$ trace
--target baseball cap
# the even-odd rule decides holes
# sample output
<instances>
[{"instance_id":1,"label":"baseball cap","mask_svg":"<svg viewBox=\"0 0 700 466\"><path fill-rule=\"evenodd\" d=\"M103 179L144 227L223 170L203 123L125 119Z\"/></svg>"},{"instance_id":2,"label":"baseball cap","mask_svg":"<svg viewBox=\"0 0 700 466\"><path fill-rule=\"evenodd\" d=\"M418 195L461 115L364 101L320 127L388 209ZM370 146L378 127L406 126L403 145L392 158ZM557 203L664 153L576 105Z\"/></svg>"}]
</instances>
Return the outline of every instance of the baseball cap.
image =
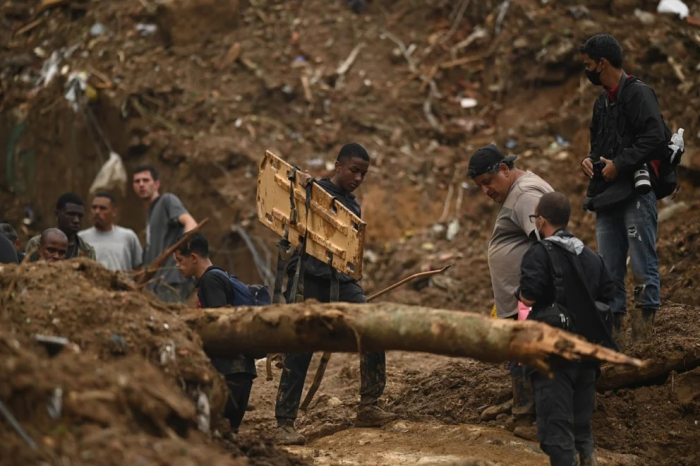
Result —
<instances>
[{"instance_id":1,"label":"baseball cap","mask_svg":"<svg viewBox=\"0 0 700 466\"><path fill-rule=\"evenodd\" d=\"M471 157L469 162L468 175L469 177L474 178L490 171L495 166L501 163L513 162L518 156L505 156L493 143L477 150Z\"/></svg>"}]
</instances>

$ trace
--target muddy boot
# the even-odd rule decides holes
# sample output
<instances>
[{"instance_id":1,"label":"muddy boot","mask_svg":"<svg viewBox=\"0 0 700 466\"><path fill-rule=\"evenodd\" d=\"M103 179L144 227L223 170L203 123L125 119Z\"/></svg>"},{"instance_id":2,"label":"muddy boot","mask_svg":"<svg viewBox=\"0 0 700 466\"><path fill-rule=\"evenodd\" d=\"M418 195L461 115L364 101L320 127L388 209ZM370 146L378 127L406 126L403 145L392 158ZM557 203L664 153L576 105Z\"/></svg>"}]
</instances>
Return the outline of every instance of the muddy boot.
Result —
<instances>
[{"instance_id":1,"label":"muddy boot","mask_svg":"<svg viewBox=\"0 0 700 466\"><path fill-rule=\"evenodd\" d=\"M355 426L360 427L381 427L391 422L396 419L396 415L386 411L375 405L367 405L365 406L360 406L355 422Z\"/></svg>"},{"instance_id":2,"label":"muddy boot","mask_svg":"<svg viewBox=\"0 0 700 466\"><path fill-rule=\"evenodd\" d=\"M291 424L287 423L278 426L277 430L272 440L279 445L304 445L306 440L304 436L296 431L294 427L292 422Z\"/></svg>"},{"instance_id":3,"label":"muddy boot","mask_svg":"<svg viewBox=\"0 0 700 466\"><path fill-rule=\"evenodd\" d=\"M580 466L599 466L599 464L597 460L597 457L595 453L593 453L589 456L585 456L585 458L583 454L580 455Z\"/></svg>"},{"instance_id":4,"label":"muddy boot","mask_svg":"<svg viewBox=\"0 0 700 466\"><path fill-rule=\"evenodd\" d=\"M534 393L530 378L522 375L515 375L511 377L513 393L512 412L514 417L525 415L531 415L535 413L535 404Z\"/></svg>"},{"instance_id":5,"label":"muddy boot","mask_svg":"<svg viewBox=\"0 0 700 466\"><path fill-rule=\"evenodd\" d=\"M632 338L634 342L648 342L651 338L653 334L653 323L656 309L643 308L645 309L636 308L630 311L630 317L632 332Z\"/></svg>"},{"instance_id":6,"label":"muddy boot","mask_svg":"<svg viewBox=\"0 0 700 466\"><path fill-rule=\"evenodd\" d=\"M631 336L632 342L636 343L640 341L641 325L642 318L641 313L641 309L637 308L634 308L629 311L629 320L631 331Z\"/></svg>"},{"instance_id":7,"label":"muddy boot","mask_svg":"<svg viewBox=\"0 0 700 466\"><path fill-rule=\"evenodd\" d=\"M657 309L643 308L641 309L640 330L640 341L648 341L652 339L653 333L653 328L655 316Z\"/></svg>"}]
</instances>

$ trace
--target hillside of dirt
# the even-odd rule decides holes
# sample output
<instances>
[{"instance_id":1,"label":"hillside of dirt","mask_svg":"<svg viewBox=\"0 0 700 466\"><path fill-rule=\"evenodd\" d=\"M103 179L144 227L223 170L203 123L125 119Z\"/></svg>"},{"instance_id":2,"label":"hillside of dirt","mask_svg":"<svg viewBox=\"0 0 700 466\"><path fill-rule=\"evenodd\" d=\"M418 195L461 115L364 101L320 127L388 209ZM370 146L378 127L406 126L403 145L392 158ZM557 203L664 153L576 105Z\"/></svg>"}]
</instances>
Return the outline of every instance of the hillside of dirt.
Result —
<instances>
[{"instance_id":1,"label":"hillside of dirt","mask_svg":"<svg viewBox=\"0 0 700 466\"><path fill-rule=\"evenodd\" d=\"M126 276L111 273L94 262L74 260L62 263L3 266L0 275L2 306L0 316L0 399L37 447L32 449L6 422L0 422L0 456L3 464L127 464L205 464L228 465L264 464L286 465L299 464L298 460L257 438L240 438L237 443L215 443L228 428L219 418L226 396L223 380L210 364L199 338L178 316L185 306L161 304L152 294L140 292ZM59 337L65 341L49 341L46 337Z\"/></svg>"},{"instance_id":2,"label":"hillside of dirt","mask_svg":"<svg viewBox=\"0 0 700 466\"><path fill-rule=\"evenodd\" d=\"M147 162L159 168L164 191L177 193L196 219L211 218L204 230L212 243L214 261L247 281L262 281L263 271L250 265L254 254L272 271L275 238L255 218L256 163L267 149L318 176L326 176L341 145L360 141L372 155L372 168L358 195L367 225L364 287L369 294L417 271L453 264L447 272L397 290L381 299L432 307L490 312L493 302L485 250L497 209L464 175L472 151L491 142L518 157L518 166L534 171L580 206L587 182L577 167L588 150L588 123L597 91L583 78L577 47L596 32L612 32L625 48L625 70L653 86L671 129L686 128L681 193L659 203L659 255L664 306L652 345L627 349L637 356L663 357L698 348L698 237L700 226L698 128L700 40L700 1L687 1L689 18L656 13L657 1L483 0L372 0L359 16L342 0L60 0L9 0L0 5L0 139L5 149L0 165L0 218L17 226L22 243L54 222L54 203L62 192L73 191L84 197L110 149L121 155L128 170ZM223 401L222 381L208 363L198 339L176 316L183 308L164 305L136 289L130 281L82 261L59 265L2 268L0 287L0 396L40 448L34 451L4 423L0 425L0 456L23 464L41 461L51 464L236 464L246 457L252 464L414 464L426 456L443 463L474 456L493 459L494 464L547 464L536 444L512 440L503 417L474 426L484 408L508 399L509 381L505 366L406 353L389 354L386 402L403 420L379 432L351 429L360 379L355 355L335 355L316 401L296 424L312 443L290 453L270 445L277 381L256 380L242 435L234 444L198 431L196 398L205 394L213 413ZM595 433L605 464L698 464L697 369L681 367L644 385L600 393L595 415ZM121 225L134 229L144 239L145 210L127 183L117 194ZM595 217L575 207L570 229L595 248ZM54 357L32 335L40 334L66 337L70 343ZM72 99L68 85L75 72L86 72L85 101ZM249 234L257 251L251 253L240 232Z\"/></svg>"}]
</instances>

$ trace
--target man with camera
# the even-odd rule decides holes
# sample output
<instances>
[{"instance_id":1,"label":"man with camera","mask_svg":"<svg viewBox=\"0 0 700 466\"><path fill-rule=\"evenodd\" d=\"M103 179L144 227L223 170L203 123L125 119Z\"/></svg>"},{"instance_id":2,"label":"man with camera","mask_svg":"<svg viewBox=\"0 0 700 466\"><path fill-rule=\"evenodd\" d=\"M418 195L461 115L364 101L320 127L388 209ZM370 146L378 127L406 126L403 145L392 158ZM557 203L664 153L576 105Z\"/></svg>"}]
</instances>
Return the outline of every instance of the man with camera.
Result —
<instances>
[{"instance_id":1,"label":"man with camera","mask_svg":"<svg viewBox=\"0 0 700 466\"><path fill-rule=\"evenodd\" d=\"M627 75L622 69L623 52L619 43L610 35L600 34L592 37L580 48L586 75L592 84L605 88L595 102L590 128L591 136L591 153L581 162L582 169L590 180L584 204L585 209L596 212L596 228L598 248L605 260L615 284L615 293L611 305L614 318L614 331L619 333L621 317L626 313L626 299L625 278L629 251L635 284L634 293L635 309L631 311L632 338L643 341L651 336L654 316L660 305L660 282L656 249L657 223L657 199L652 189L648 163L659 158L659 154L666 150L671 133L662 118L654 91L637 78Z\"/></svg>"},{"instance_id":2,"label":"man with camera","mask_svg":"<svg viewBox=\"0 0 700 466\"><path fill-rule=\"evenodd\" d=\"M515 293L519 300L532 308L528 318L581 335L592 342L617 349L609 331L610 310L609 305L615 293L614 284L601 257L587 247L567 230L570 214L570 202L562 193L554 192L542 195L532 217L540 241L529 248L522 259L520 286ZM541 448L549 457L552 466L597 466L591 423L595 397L595 382L600 369L597 362L567 362L553 368L553 378L531 370L536 407L537 433Z\"/></svg>"}]
</instances>

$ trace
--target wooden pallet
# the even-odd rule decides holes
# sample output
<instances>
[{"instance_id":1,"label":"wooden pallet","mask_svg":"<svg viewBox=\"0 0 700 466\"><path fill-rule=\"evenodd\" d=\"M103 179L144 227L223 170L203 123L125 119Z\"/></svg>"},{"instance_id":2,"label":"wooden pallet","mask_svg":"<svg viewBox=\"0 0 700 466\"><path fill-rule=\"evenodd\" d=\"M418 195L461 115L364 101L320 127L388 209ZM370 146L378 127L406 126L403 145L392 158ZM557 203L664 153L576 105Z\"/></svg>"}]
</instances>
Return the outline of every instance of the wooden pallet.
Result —
<instances>
[{"instance_id":1,"label":"wooden pallet","mask_svg":"<svg viewBox=\"0 0 700 466\"><path fill-rule=\"evenodd\" d=\"M326 263L330 262L333 268L358 280L362 277L363 253L366 223L339 202L334 202L332 196L315 183L313 183L308 226L306 216L306 192L300 183L300 173L295 173L294 186L294 200L298 214L296 223L292 221L291 216L289 175L294 167L267 150L259 166L257 197L257 209L259 221L282 237L288 229L290 242L296 247L302 239L308 227L308 241L306 249L308 254Z\"/></svg>"}]
</instances>

